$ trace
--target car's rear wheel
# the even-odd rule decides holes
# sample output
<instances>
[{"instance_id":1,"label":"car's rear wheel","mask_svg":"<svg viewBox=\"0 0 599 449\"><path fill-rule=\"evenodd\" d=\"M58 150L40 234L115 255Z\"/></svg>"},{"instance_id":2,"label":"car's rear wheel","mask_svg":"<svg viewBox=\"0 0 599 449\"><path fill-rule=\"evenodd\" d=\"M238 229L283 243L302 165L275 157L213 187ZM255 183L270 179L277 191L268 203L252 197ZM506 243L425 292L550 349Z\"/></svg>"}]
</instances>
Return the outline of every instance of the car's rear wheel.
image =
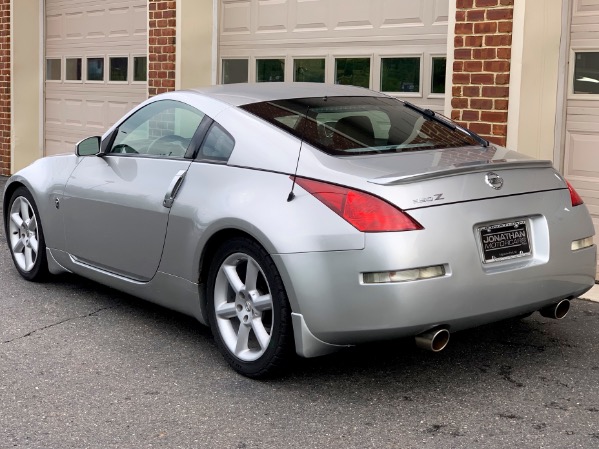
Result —
<instances>
[{"instance_id":1,"label":"car's rear wheel","mask_svg":"<svg viewBox=\"0 0 599 449\"><path fill-rule=\"evenodd\" d=\"M207 288L207 304L211 328L217 345L230 365L238 372L248 377L257 378L269 376L282 369L292 355L293 341L289 302L282 281L274 263L266 251L254 241L246 238L235 238L225 243L217 250L209 272Z\"/></svg>"},{"instance_id":2,"label":"car's rear wheel","mask_svg":"<svg viewBox=\"0 0 599 449\"><path fill-rule=\"evenodd\" d=\"M9 202L6 218L6 226L7 238L14 264L22 277L30 281L40 281L46 278L48 271L44 234L35 202L30 192L24 187L19 187L14 192Z\"/></svg>"}]
</instances>

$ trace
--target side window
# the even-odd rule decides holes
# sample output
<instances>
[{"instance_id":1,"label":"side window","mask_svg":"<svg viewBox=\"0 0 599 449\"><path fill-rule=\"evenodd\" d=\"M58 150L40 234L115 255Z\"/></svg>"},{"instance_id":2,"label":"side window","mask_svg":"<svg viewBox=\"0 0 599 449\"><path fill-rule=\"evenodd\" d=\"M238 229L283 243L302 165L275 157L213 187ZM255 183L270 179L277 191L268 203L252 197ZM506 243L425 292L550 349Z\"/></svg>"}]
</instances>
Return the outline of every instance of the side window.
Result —
<instances>
[{"instance_id":1,"label":"side window","mask_svg":"<svg viewBox=\"0 0 599 449\"><path fill-rule=\"evenodd\" d=\"M139 154L163 157L184 157L186 153L192 138L204 116L202 112L186 104L171 100L162 100L148 105L136 112L124 122L120 126L109 153Z\"/></svg>"},{"instance_id":2,"label":"side window","mask_svg":"<svg viewBox=\"0 0 599 449\"><path fill-rule=\"evenodd\" d=\"M218 124L217 123L213 123L208 132L204 140L200 149L200 153L197 159L205 159L219 161L227 161L233 150L235 142L231 135Z\"/></svg>"}]
</instances>

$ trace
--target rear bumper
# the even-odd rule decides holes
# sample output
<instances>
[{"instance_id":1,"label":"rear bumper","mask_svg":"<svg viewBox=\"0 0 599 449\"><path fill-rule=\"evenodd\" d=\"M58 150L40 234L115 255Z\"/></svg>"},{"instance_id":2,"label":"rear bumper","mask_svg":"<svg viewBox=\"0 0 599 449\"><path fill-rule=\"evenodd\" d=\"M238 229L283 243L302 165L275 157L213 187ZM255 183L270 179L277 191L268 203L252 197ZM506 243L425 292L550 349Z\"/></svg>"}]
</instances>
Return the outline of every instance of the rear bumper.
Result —
<instances>
[{"instance_id":1,"label":"rear bumper","mask_svg":"<svg viewBox=\"0 0 599 449\"><path fill-rule=\"evenodd\" d=\"M328 344L345 345L415 335L436 326L446 326L452 332L534 311L565 298L575 298L592 287L595 281L597 250L595 246L572 252L571 241L592 235L594 231L588 212L582 207L558 210L554 193L534 194L537 210L532 211L507 199L493 201L493 211L484 213L468 204L444 206L423 211L411 211L412 216L425 226L425 230L400 233L366 234L366 245L364 250L272 255L288 289L294 313L301 316L306 327L316 339ZM477 238L477 230L480 223L519 217L529 218L533 251L531 256L489 264L482 264ZM364 284L360 273L408 269L441 264L446 267L448 273L444 277L409 282L378 284Z\"/></svg>"}]
</instances>

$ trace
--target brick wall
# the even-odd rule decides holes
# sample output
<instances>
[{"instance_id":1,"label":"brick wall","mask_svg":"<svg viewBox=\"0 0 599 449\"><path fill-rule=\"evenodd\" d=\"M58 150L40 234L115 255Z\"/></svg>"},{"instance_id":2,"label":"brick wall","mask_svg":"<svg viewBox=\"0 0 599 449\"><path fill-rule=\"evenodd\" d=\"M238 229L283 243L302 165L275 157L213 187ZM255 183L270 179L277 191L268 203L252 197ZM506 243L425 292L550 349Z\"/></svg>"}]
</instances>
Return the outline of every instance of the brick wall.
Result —
<instances>
[{"instance_id":1,"label":"brick wall","mask_svg":"<svg viewBox=\"0 0 599 449\"><path fill-rule=\"evenodd\" d=\"M11 155L11 106L10 75L11 71L10 62L10 0L0 0L0 175L9 175L11 163L10 159Z\"/></svg>"},{"instance_id":2,"label":"brick wall","mask_svg":"<svg viewBox=\"0 0 599 449\"><path fill-rule=\"evenodd\" d=\"M148 0L149 14L149 20L148 33L149 45L148 90L149 97L162 93L174 90L175 86L176 13L176 1L170 0Z\"/></svg>"},{"instance_id":3,"label":"brick wall","mask_svg":"<svg viewBox=\"0 0 599 449\"><path fill-rule=\"evenodd\" d=\"M452 119L456 120L491 141L501 145L506 145L511 51L514 0L456 0L456 16L452 100Z\"/></svg>"}]
</instances>

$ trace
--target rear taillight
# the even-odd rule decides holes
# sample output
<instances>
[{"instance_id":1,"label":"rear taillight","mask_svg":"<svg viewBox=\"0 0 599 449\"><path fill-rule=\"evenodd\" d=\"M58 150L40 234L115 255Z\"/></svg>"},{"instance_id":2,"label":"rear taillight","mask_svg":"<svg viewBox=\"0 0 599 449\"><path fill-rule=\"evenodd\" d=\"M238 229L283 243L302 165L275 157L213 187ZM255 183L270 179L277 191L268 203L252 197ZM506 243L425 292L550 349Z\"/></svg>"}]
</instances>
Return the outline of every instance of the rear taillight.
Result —
<instances>
[{"instance_id":1,"label":"rear taillight","mask_svg":"<svg viewBox=\"0 0 599 449\"><path fill-rule=\"evenodd\" d=\"M424 228L407 214L389 203L375 196L359 191L340 186L298 177L295 182L311 194L361 232L385 232L419 230Z\"/></svg>"},{"instance_id":2,"label":"rear taillight","mask_svg":"<svg viewBox=\"0 0 599 449\"><path fill-rule=\"evenodd\" d=\"M567 180L566 182L569 190L572 206L577 206L583 204L583 200L573 187Z\"/></svg>"}]
</instances>

